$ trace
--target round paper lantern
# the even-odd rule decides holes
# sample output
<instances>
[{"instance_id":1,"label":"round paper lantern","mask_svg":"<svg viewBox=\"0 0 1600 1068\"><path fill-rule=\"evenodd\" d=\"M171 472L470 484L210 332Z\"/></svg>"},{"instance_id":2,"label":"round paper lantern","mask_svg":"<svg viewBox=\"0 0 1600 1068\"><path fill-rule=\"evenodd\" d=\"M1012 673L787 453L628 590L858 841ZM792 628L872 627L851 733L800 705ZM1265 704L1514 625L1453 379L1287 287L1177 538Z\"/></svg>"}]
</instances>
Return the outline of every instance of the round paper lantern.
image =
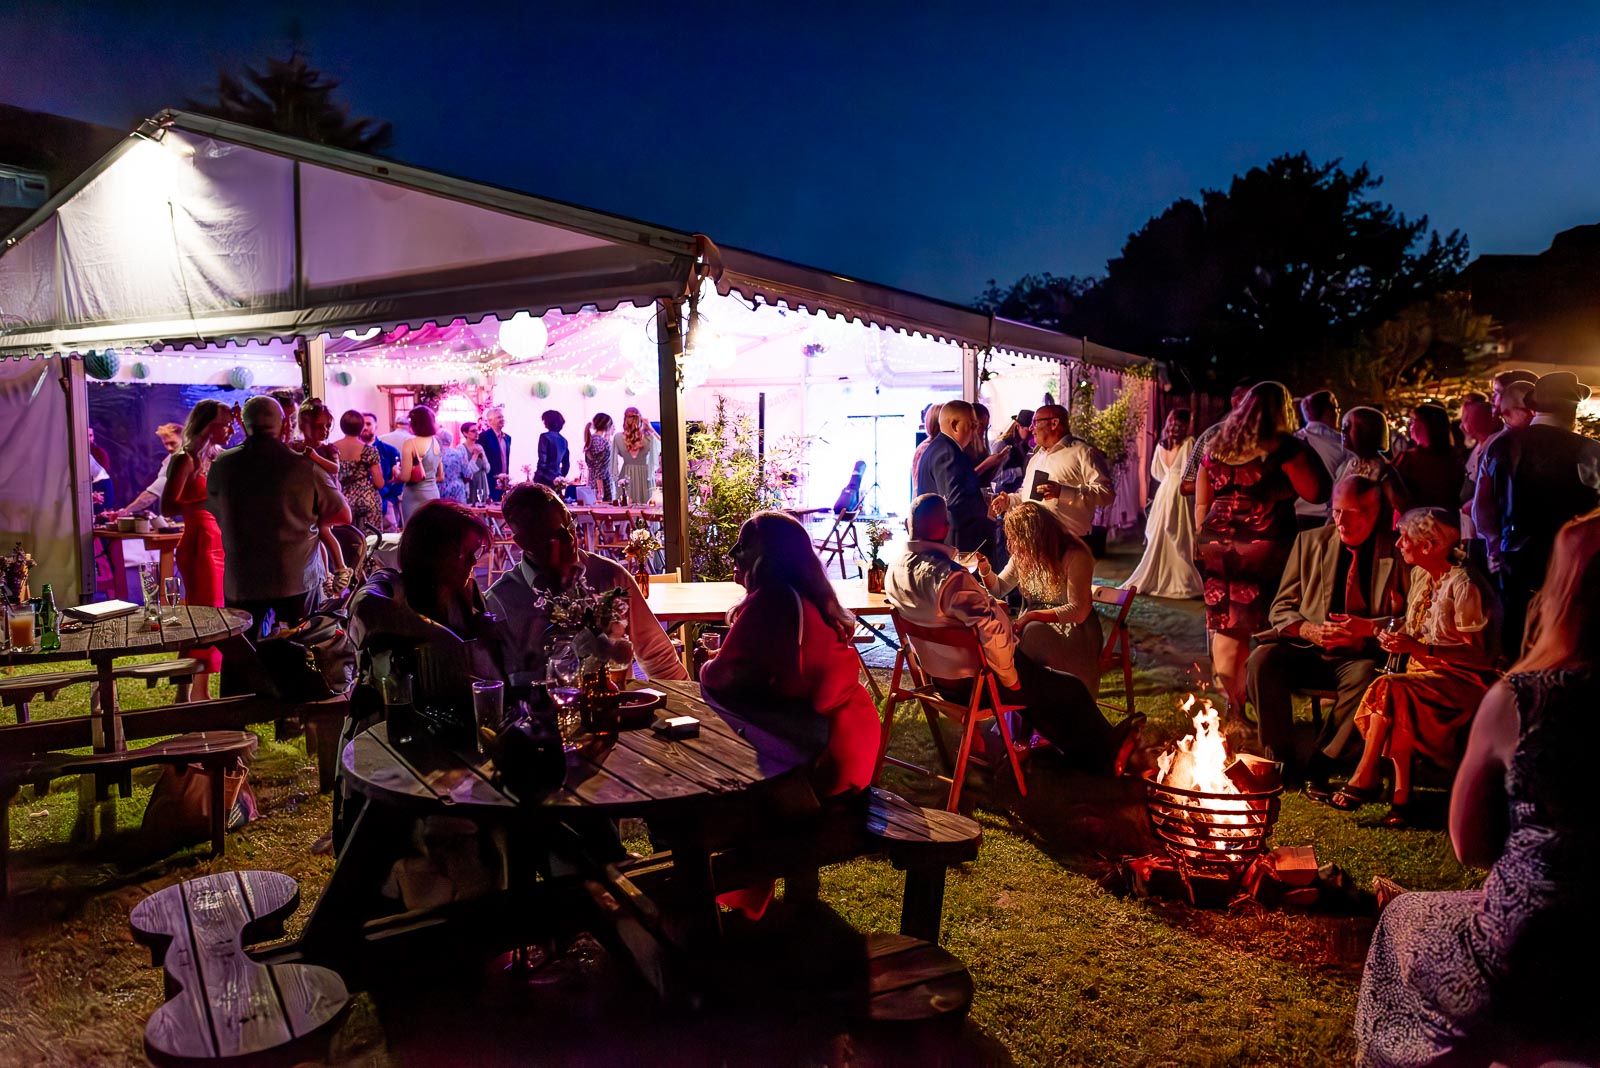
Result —
<instances>
[{"instance_id":1,"label":"round paper lantern","mask_svg":"<svg viewBox=\"0 0 1600 1068\"><path fill-rule=\"evenodd\" d=\"M97 352L92 350L84 355L83 360L86 374L90 377L99 380L109 380L115 377L120 367L120 360L114 351L108 349Z\"/></svg>"},{"instance_id":2,"label":"round paper lantern","mask_svg":"<svg viewBox=\"0 0 1600 1068\"><path fill-rule=\"evenodd\" d=\"M239 390L246 390L253 384L254 374L248 367L236 366L228 371L227 378L229 385L233 388Z\"/></svg>"},{"instance_id":3,"label":"round paper lantern","mask_svg":"<svg viewBox=\"0 0 1600 1068\"><path fill-rule=\"evenodd\" d=\"M347 371L338 371L333 375L333 379L336 384L343 387L348 387L353 382L353 375Z\"/></svg>"},{"instance_id":4,"label":"round paper lantern","mask_svg":"<svg viewBox=\"0 0 1600 1068\"><path fill-rule=\"evenodd\" d=\"M581 388L582 395L586 398L594 398L598 393L598 387L592 382L585 382Z\"/></svg>"},{"instance_id":5,"label":"round paper lantern","mask_svg":"<svg viewBox=\"0 0 1600 1068\"><path fill-rule=\"evenodd\" d=\"M534 382L531 388L531 394L536 398L542 399L548 397L551 392L551 385L548 381L540 379Z\"/></svg>"},{"instance_id":6,"label":"round paper lantern","mask_svg":"<svg viewBox=\"0 0 1600 1068\"><path fill-rule=\"evenodd\" d=\"M148 364L143 362L137 362L132 365L130 370L133 377L141 380L147 378L150 373L150 368Z\"/></svg>"},{"instance_id":7,"label":"round paper lantern","mask_svg":"<svg viewBox=\"0 0 1600 1068\"><path fill-rule=\"evenodd\" d=\"M519 312L508 320L502 321L499 328L499 347L515 359L532 359L542 355L548 342L548 331L542 319L525 312Z\"/></svg>"},{"instance_id":8,"label":"round paper lantern","mask_svg":"<svg viewBox=\"0 0 1600 1068\"><path fill-rule=\"evenodd\" d=\"M462 380L465 385L473 387L481 386L483 383L483 376L476 374L469 374Z\"/></svg>"}]
</instances>

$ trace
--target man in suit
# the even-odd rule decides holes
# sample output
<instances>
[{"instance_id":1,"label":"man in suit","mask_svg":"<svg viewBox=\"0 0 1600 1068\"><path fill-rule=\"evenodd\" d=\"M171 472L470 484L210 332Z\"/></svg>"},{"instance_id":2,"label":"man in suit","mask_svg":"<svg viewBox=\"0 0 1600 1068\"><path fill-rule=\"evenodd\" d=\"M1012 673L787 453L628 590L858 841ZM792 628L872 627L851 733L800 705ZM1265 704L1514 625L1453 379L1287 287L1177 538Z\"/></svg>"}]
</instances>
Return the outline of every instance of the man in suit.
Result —
<instances>
[{"instance_id":1,"label":"man in suit","mask_svg":"<svg viewBox=\"0 0 1600 1068\"><path fill-rule=\"evenodd\" d=\"M1252 653L1247 664L1248 696L1257 713L1261 743L1267 756L1285 763L1285 778L1293 782L1303 772L1292 743L1292 690L1308 688L1336 690L1338 697L1303 771L1308 791L1326 788L1327 776L1353 733L1353 717L1360 700L1385 658L1374 637L1391 616L1404 611L1408 572L1397 553L1393 531L1380 529L1378 520L1383 501L1378 483L1352 475L1338 482L1332 494L1332 524L1298 534L1269 614L1271 632Z\"/></svg>"},{"instance_id":2,"label":"man in suit","mask_svg":"<svg viewBox=\"0 0 1600 1068\"><path fill-rule=\"evenodd\" d=\"M499 476L511 471L511 436L504 432L504 410L498 406L493 406L485 410L482 420L483 428L478 442L483 449L488 463L488 477L492 500L501 501L504 491L500 488Z\"/></svg>"},{"instance_id":3,"label":"man in suit","mask_svg":"<svg viewBox=\"0 0 1600 1068\"><path fill-rule=\"evenodd\" d=\"M950 522L948 542L961 552L979 551L992 537L993 529L974 465L966 450L978 433L976 410L966 401L957 400L945 403L940 414L940 433L929 441L921 459L917 475L917 483L923 493L935 493L945 499Z\"/></svg>"}]
</instances>

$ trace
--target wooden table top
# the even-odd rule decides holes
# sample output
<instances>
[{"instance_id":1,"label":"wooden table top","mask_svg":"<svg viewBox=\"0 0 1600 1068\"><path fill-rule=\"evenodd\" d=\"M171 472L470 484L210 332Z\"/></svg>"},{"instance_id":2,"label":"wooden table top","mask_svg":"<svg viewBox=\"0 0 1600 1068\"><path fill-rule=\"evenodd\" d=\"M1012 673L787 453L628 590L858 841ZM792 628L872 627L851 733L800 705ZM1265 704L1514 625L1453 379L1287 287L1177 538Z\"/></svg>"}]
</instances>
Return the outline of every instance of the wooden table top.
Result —
<instances>
[{"instance_id":1,"label":"wooden table top","mask_svg":"<svg viewBox=\"0 0 1600 1068\"><path fill-rule=\"evenodd\" d=\"M659 813L662 807L732 799L814 763L826 742L822 737L802 738L776 724L761 725L714 709L703 700L695 683L655 681L648 685L667 693L668 701L656 716L693 715L701 724L699 736L670 740L649 729L620 732L612 745L568 754L565 785L531 803L534 808L560 817L586 811L613 815ZM493 763L422 742L393 746L383 723L357 735L343 750L343 767L353 787L368 797L404 807L461 812L464 806L485 810L512 810L524 804L512 792L493 783Z\"/></svg>"},{"instance_id":2,"label":"wooden table top","mask_svg":"<svg viewBox=\"0 0 1600 1068\"><path fill-rule=\"evenodd\" d=\"M135 532L125 532L115 528L96 527L94 531L95 536L111 540L143 540L152 545L175 544L181 539L182 534L181 530L148 531L143 533Z\"/></svg>"},{"instance_id":3,"label":"wooden table top","mask_svg":"<svg viewBox=\"0 0 1600 1068\"><path fill-rule=\"evenodd\" d=\"M745 596L745 588L734 582L707 582L667 583L651 582L647 600L652 612L663 622L722 622L729 610ZM869 593L864 579L830 581L843 608L856 615L888 615L891 606L882 593Z\"/></svg>"},{"instance_id":4,"label":"wooden table top","mask_svg":"<svg viewBox=\"0 0 1600 1068\"><path fill-rule=\"evenodd\" d=\"M179 618L179 623L163 626L159 631L147 630L142 610L115 618L86 624L81 629L60 634L61 649L48 652L19 652L9 648L0 652L0 666L7 666L80 660L107 661L121 657L179 651L184 648L210 645L245 631L252 624L250 615L240 610L181 606L168 610Z\"/></svg>"}]
</instances>

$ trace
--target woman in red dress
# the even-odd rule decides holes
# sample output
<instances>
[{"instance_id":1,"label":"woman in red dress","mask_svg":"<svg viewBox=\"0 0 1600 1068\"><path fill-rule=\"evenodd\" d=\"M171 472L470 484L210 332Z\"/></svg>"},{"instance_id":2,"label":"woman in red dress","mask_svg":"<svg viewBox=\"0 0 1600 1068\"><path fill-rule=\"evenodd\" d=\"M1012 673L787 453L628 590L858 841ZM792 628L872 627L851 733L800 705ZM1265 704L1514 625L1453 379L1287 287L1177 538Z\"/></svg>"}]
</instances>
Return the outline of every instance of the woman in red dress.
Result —
<instances>
[{"instance_id":1,"label":"woman in red dress","mask_svg":"<svg viewBox=\"0 0 1600 1068\"><path fill-rule=\"evenodd\" d=\"M184 530L176 550L176 566L184 585L185 603L198 606L223 607L224 551L216 518L204 507L207 498L206 475L212 459L230 437L237 412L214 399L200 401L192 410L183 429L181 450L171 459L161 504L163 515L183 515ZM195 679L200 699L209 699L209 674L220 669L220 653L213 647L184 650L182 654L200 660L206 666Z\"/></svg>"},{"instance_id":2,"label":"woman in red dress","mask_svg":"<svg viewBox=\"0 0 1600 1068\"><path fill-rule=\"evenodd\" d=\"M701 669L700 680L707 696L718 705L763 724L817 736L826 733L826 745L810 778L816 798L837 798L860 792L871 783L877 759L880 723L874 703L859 679L859 661L853 649L854 618L839 604L804 527L792 517L778 512L761 512L746 521L732 551L736 579L748 593L729 613L730 628L718 654ZM720 900L758 919L771 897L771 883L724 895Z\"/></svg>"}]
</instances>

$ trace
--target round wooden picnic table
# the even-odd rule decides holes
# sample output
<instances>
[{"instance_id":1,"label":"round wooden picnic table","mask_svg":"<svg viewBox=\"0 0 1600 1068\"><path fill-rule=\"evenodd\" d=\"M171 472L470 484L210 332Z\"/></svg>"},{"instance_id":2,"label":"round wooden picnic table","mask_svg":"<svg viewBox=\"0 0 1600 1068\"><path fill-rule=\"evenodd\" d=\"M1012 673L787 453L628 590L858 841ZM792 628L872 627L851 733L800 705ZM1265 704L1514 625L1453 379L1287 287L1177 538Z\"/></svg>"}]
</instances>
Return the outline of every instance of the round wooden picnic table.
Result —
<instances>
[{"instance_id":1,"label":"round wooden picnic table","mask_svg":"<svg viewBox=\"0 0 1600 1068\"><path fill-rule=\"evenodd\" d=\"M118 716L119 708L113 671L117 659L209 646L246 631L252 623L249 613L234 609L178 605L163 613L177 620L154 630L147 628L142 610L113 618L99 620L60 634L61 649L25 651L9 648L0 652L0 667L84 660L91 662L97 670L100 707L93 725L94 748L101 752L122 750L125 746ZM73 618L63 613L64 622Z\"/></svg>"},{"instance_id":2,"label":"round wooden picnic table","mask_svg":"<svg viewBox=\"0 0 1600 1068\"><path fill-rule=\"evenodd\" d=\"M748 818L752 799L810 770L826 744L823 721L795 725L756 722L715 709L704 701L696 683L650 682L668 698L656 717L691 715L701 722L698 736L669 739L651 729L624 731L605 744L568 753L564 784L540 796L522 797L496 779L491 761L421 740L396 744L383 723L360 732L343 749L343 771L350 788L368 799L351 828L336 869L296 948L310 959L331 959L353 941L364 917L361 902L396 860L393 842L409 837L403 828L417 816L444 815L551 830L559 824L583 826L628 816L644 819L672 851L674 876L684 899L695 903L692 925L703 932L719 930L711 866L711 841L725 817Z\"/></svg>"}]
</instances>

